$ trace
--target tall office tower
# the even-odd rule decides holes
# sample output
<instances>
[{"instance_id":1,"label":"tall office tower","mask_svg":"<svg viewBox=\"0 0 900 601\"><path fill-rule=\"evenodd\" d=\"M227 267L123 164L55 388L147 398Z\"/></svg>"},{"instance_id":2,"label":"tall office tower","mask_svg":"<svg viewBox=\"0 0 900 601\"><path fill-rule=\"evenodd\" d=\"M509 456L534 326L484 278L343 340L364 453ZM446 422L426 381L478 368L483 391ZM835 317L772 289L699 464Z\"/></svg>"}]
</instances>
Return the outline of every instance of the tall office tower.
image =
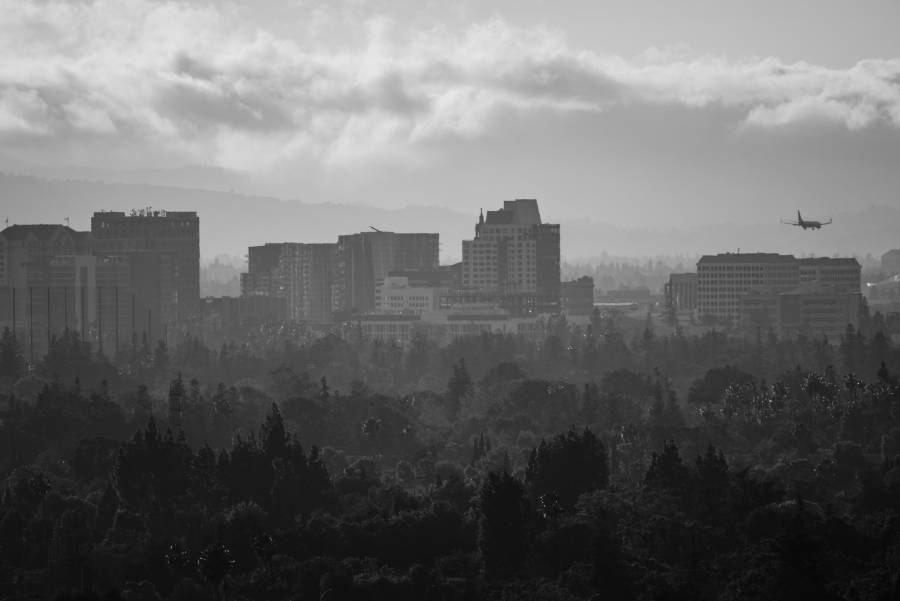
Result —
<instances>
[{"instance_id":1,"label":"tall office tower","mask_svg":"<svg viewBox=\"0 0 900 601\"><path fill-rule=\"evenodd\" d=\"M794 256L769 253L727 253L714 255L705 255L697 262L698 282L698 309L701 318L714 318L722 321L735 322L741 317L741 299L749 293L762 291L776 294L796 288L800 283L800 272L799 263Z\"/></svg>"},{"instance_id":2,"label":"tall office tower","mask_svg":"<svg viewBox=\"0 0 900 601\"><path fill-rule=\"evenodd\" d=\"M272 243L261 246L249 247L248 252L248 272L241 275L242 296L247 297L257 296L284 299L287 319L299 321L327 322L331 320L334 261L336 245L328 243L318 244L294 243Z\"/></svg>"},{"instance_id":3,"label":"tall office tower","mask_svg":"<svg viewBox=\"0 0 900 601\"><path fill-rule=\"evenodd\" d=\"M801 284L814 284L831 287L839 292L861 293L861 264L854 258L838 258L820 257L818 258L804 258L798 259Z\"/></svg>"},{"instance_id":4,"label":"tall office tower","mask_svg":"<svg viewBox=\"0 0 900 601\"><path fill-rule=\"evenodd\" d=\"M504 306L516 315L559 310L560 294L560 225L542 223L536 199L519 199L504 202L503 208L480 216L474 239L463 241L463 266L462 289L471 293L497 297Z\"/></svg>"},{"instance_id":5,"label":"tall office tower","mask_svg":"<svg viewBox=\"0 0 900 601\"><path fill-rule=\"evenodd\" d=\"M127 214L123 212L95 212L91 222L94 250L98 255L113 255L134 252L150 252L159 253L165 273L162 279L174 282L170 290L168 286L162 287L159 304L160 320L165 324L184 324L196 317L199 310L199 284L200 262L199 239L199 219L196 212L181 212L143 209L133 210ZM147 277L157 277L154 272Z\"/></svg>"},{"instance_id":6,"label":"tall office tower","mask_svg":"<svg viewBox=\"0 0 900 601\"><path fill-rule=\"evenodd\" d=\"M437 270L439 261L439 233L401 233L374 231L339 236L336 250L333 305L335 311L367 313L376 310L376 287L394 270Z\"/></svg>"}]
</instances>

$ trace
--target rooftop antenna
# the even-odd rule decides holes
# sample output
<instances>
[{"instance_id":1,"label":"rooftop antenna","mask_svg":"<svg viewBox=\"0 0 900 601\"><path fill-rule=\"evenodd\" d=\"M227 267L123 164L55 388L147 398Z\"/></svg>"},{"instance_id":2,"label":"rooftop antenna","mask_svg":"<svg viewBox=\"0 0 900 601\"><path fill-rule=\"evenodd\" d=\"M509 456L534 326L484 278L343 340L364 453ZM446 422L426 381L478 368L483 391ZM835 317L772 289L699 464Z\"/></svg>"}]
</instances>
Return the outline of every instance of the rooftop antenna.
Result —
<instances>
[{"instance_id":1,"label":"rooftop antenna","mask_svg":"<svg viewBox=\"0 0 900 601\"><path fill-rule=\"evenodd\" d=\"M378 229L373 226L368 226L374 231L380 233L382 233L382 231Z\"/></svg>"}]
</instances>

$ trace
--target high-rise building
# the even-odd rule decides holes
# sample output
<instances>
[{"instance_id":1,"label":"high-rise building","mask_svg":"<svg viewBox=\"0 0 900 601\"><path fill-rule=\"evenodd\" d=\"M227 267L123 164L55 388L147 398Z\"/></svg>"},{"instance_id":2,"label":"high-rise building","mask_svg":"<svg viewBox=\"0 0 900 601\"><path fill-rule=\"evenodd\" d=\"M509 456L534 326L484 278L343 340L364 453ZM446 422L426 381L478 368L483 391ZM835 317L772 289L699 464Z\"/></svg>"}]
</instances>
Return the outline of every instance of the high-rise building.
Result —
<instances>
[{"instance_id":1,"label":"high-rise building","mask_svg":"<svg viewBox=\"0 0 900 601\"><path fill-rule=\"evenodd\" d=\"M159 302L160 318L164 324L184 324L198 316L200 295L199 290L200 255L199 246L199 218L196 212L183 212L144 209L128 212L95 212L90 223L95 253L102 255L115 255L133 252L146 252L159 253L163 269L169 270L162 279L174 282L172 288L164 287L160 290L161 297ZM157 277L155 272L148 277Z\"/></svg>"},{"instance_id":2,"label":"high-rise building","mask_svg":"<svg viewBox=\"0 0 900 601\"><path fill-rule=\"evenodd\" d=\"M515 314L554 312L559 310L560 296L560 235L559 224L542 224L537 201L533 199L518 199L505 202L502 209L488 212L486 217L482 213L476 226L475 239L462 241L463 265L462 290L469 295L473 293L499 299L500 304Z\"/></svg>"},{"instance_id":3,"label":"high-rise building","mask_svg":"<svg viewBox=\"0 0 900 601\"><path fill-rule=\"evenodd\" d=\"M297 321L331 322L334 263L336 244L272 243L248 248L248 272L241 276L242 297L258 296L284 299L286 318Z\"/></svg>"},{"instance_id":4,"label":"high-rise building","mask_svg":"<svg viewBox=\"0 0 900 601\"><path fill-rule=\"evenodd\" d=\"M698 283L698 308L701 319L710 318L725 322L736 323L741 317L741 298L753 291L763 290L773 293L783 292L797 287L800 283L799 262L791 255L783 255L771 253L726 253L714 255L704 255L697 263Z\"/></svg>"},{"instance_id":5,"label":"high-rise building","mask_svg":"<svg viewBox=\"0 0 900 601\"><path fill-rule=\"evenodd\" d=\"M401 233L374 231L338 236L335 264L333 309L342 312L365 313L375 311L376 287L392 272L400 270L437 270L439 265L439 233Z\"/></svg>"}]
</instances>

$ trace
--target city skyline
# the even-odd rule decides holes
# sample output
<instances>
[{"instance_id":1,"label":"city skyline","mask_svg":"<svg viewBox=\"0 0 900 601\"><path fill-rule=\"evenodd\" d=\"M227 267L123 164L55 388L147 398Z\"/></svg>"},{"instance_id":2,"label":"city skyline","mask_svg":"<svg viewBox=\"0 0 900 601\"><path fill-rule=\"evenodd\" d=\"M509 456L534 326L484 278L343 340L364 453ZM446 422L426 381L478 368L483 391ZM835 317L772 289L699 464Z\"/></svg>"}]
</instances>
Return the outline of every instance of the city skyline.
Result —
<instances>
[{"instance_id":1,"label":"city skyline","mask_svg":"<svg viewBox=\"0 0 900 601\"><path fill-rule=\"evenodd\" d=\"M481 3L273 2L261 7L244 3L130 1L126 3L6 2L0 75L0 172L165 184L276 196L288 202L335 203L395 209L411 205L450 208L469 215L495 198L538 197L554 207L551 219L562 222L589 217L618 227L681 228L736 221L776 222L800 209L815 219L870 206L900 208L900 174L894 167L900 152L900 48L885 28L899 20L897 3L874 1L852 8L841 2L742 5L691 0L675 10L660 3L570 2L551 12L542 1ZM0 186L5 208L16 203L14 188Z\"/></svg>"}]
</instances>

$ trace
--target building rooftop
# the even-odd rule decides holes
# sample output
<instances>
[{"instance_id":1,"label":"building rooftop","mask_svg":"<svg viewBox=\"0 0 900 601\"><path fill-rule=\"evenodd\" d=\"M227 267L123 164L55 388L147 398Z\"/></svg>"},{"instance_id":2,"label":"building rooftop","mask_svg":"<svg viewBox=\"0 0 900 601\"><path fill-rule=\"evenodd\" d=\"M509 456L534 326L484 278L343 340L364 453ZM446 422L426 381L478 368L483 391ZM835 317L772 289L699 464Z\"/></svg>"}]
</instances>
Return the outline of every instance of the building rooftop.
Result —
<instances>
[{"instance_id":1,"label":"building rooftop","mask_svg":"<svg viewBox=\"0 0 900 601\"><path fill-rule=\"evenodd\" d=\"M715 255L704 255L700 259L697 264L716 263L786 263L795 262L796 258L792 255L785 255L774 253L720 253Z\"/></svg>"},{"instance_id":2,"label":"building rooftop","mask_svg":"<svg viewBox=\"0 0 900 601\"><path fill-rule=\"evenodd\" d=\"M488 211L484 223L491 225L506 225L510 224L523 225L538 225L542 224L538 204L536 199L517 199L510 201L505 201L502 209L495 211Z\"/></svg>"},{"instance_id":3,"label":"building rooftop","mask_svg":"<svg viewBox=\"0 0 900 601\"><path fill-rule=\"evenodd\" d=\"M831 265L829 266L840 265L853 266L860 267L859 261L855 258L809 257L811 258L800 258L799 261L801 265Z\"/></svg>"},{"instance_id":4,"label":"building rooftop","mask_svg":"<svg viewBox=\"0 0 900 601\"><path fill-rule=\"evenodd\" d=\"M147 218L174 219L197 218L197 211L175 211L157 210L150 207L140 209L132 209L128 213L121 211L95 211L91 219L108 220L114 220L132 218Z\"/></svg>"},{"instance_id":5,"label":"building rooftop","mask_svg":"<svg viewBox=\"0 0 900 601\"><path fill-rule=\"evenodd\" d=\"M88 232L79 232L67 226L56 224L27 224L25 225L13 225L4 229L0 234L8 240L20 241L31 235L42 241L48 241L61 234L67 233L77 238L88 234Z\"/></svg>"}]
</instances>

